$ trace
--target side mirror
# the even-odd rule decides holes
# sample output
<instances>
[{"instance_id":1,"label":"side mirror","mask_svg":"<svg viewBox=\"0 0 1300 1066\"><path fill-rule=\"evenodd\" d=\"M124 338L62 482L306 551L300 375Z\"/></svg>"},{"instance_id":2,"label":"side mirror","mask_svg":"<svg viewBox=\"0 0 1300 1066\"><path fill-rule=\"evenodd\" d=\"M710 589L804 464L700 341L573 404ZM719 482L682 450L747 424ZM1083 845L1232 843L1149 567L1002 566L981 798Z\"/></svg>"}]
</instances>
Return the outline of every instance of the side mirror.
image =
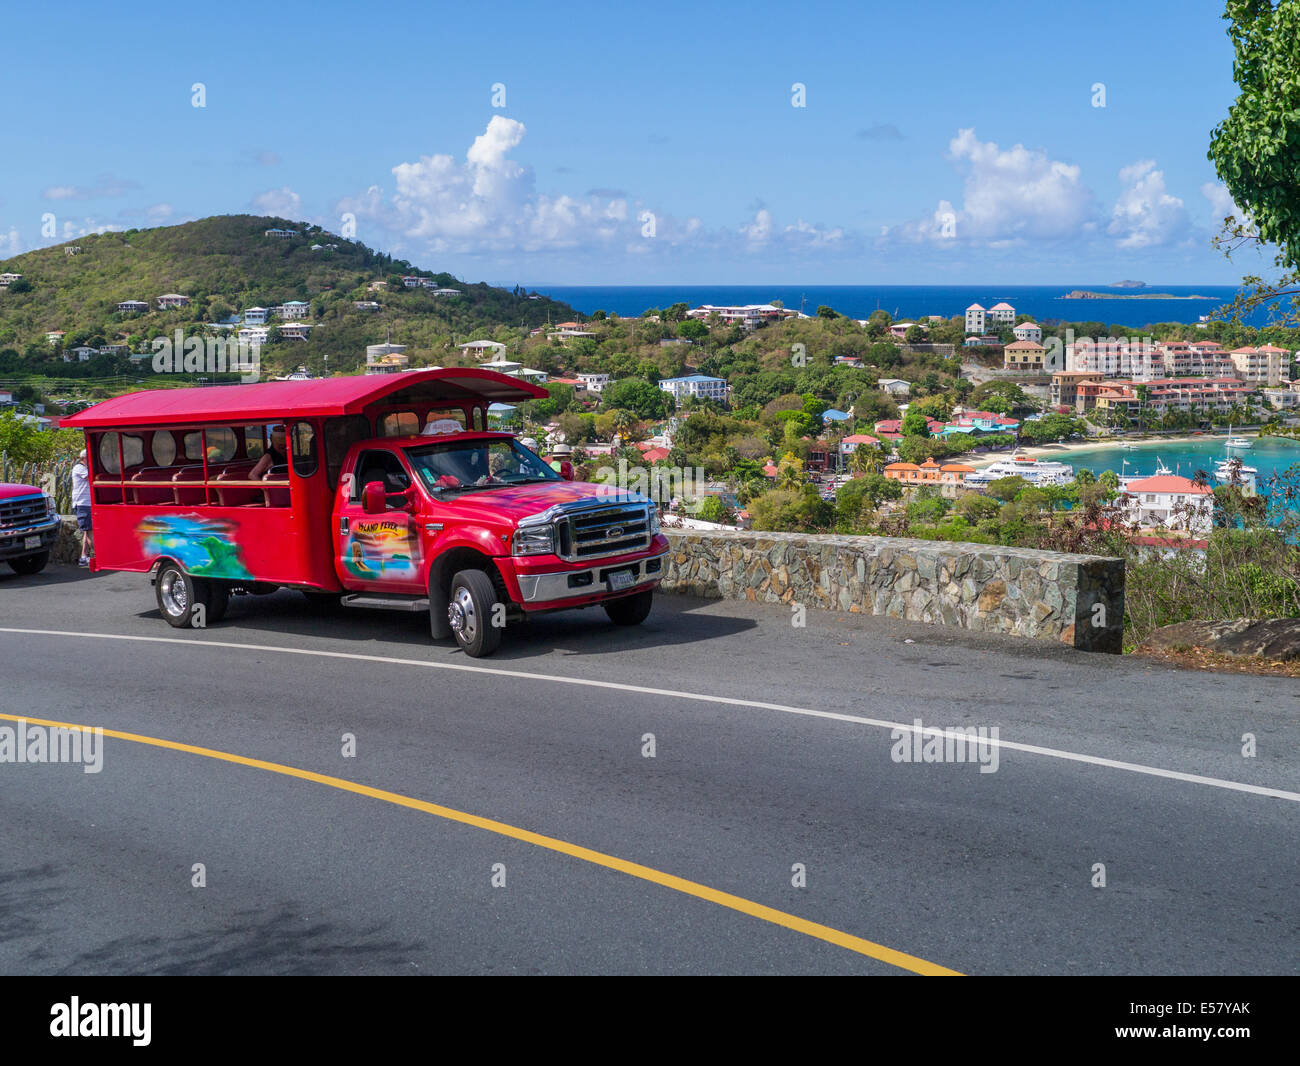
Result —
<instances>
[{"instance_id":1,"label":"side mirror","mask_svg":"<svg viewBox=\"0 0 1300 1066\"><path fill-rule=\"evenodd\" d=\"M367 514L380 514L385 513L387 509L385 487L383 483L378 481L372 481L365 485L363 491L363 511Z\"/></svg>"},{"instance_id":2,"label":"side mirror","mask_svg":"<svg viewBox=\"0 0 1300 1066\"><path fill-rule=\"evenodd\" d=\"M567 481L573 481L575 476L573 464L569 461L565 460L560 462L560 467L559 471L561 478Z\"/></svg>"}]
</instances>

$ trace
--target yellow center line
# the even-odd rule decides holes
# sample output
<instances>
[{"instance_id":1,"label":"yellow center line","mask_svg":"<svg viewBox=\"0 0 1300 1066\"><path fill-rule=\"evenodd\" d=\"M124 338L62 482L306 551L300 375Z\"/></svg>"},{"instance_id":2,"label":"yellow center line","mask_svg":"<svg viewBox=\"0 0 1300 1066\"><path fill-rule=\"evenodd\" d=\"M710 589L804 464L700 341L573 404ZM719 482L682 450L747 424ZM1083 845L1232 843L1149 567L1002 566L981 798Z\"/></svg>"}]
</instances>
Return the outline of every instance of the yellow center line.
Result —
<instances>
[{"instance_id":1,"label":"yellow center line","mask_svg":"<svg viewBox=\"0 0 1300 1066\"><path fill-rule=\"evenodd\" d=\"M301 779L440 817L598 865L754 917L921 975L934 976L961 976L956 971L888 947L709 886L546 835L423 800L304 769L169 740L103 728L103 736L160 748L168 749ZM0 719L55 728L90 730L90 726L1 713Z\"/></svg>"}]
</instances>

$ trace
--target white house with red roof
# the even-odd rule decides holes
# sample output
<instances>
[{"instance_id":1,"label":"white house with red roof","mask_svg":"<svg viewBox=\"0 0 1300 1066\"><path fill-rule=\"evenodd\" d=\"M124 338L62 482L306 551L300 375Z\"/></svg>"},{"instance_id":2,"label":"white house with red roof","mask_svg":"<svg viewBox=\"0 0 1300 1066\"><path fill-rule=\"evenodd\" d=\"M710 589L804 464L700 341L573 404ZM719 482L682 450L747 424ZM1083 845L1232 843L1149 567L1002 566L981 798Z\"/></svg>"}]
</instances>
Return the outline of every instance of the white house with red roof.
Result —
<instances>
[{"instance_id":1,"label":"white house with red roof","mask_svg":"<svg viewBox=\"0 0 1300 1066\"><path fill-rule=\"evenodd\" d=\"M866 434L854 434L841 439L839 446L842 455L852 455L860 445L877 445L881 442L878 437Z\"/></svg>"},{"instance_id":2,"label":"white house with red roof","mask_svg":"<svg viewBox=\"0 0 1300 1066\"><path fill-rule=\"evenodd\" d=\"M1015 308L1005 302L999 302L989 309L986 314L986 322L992 327L1013 326L1015 318Z\"/></svg>"},{"instance_id":3,"label":"white house with red roof","mask_svg":"<svg viewBox=\"0 0 1300 1066\"><path fill-rule=\"evenodd\" d=\"M1124 487L1123 505L1126 521L1135 522L1144 528L1179 529L1195 534L1207 534L1212 525L1213 493L1211 488L1181 476L1164 474L1130 481Z\"/></svg>"},{"instance_id":4,"label":"white house with red roof","mask_svg":"<svg viewBox=\"0 0 1300 1066\"><path fill-rule=\"evenodd\" d=\"M982 305L972 304L965 311L965 333L970 334L984 334L986 326L986 310Z\"/></svg>"}]
</instances>

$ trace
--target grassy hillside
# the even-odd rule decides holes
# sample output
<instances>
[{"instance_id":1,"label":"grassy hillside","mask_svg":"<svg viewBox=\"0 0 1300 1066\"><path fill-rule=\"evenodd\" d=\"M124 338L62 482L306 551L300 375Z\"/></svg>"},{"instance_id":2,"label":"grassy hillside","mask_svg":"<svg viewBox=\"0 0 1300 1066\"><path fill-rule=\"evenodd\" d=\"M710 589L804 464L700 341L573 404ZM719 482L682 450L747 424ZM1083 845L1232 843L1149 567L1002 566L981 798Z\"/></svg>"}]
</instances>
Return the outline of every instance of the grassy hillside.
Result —
<instances>
[{"instance_id":1,"label":"grassy hillside","mask_svg":"<svg viewBox=\"0 0 1300 1066\"><path fill-rule=\"evenodd\" d=\"M47 331L64 330L64 345L128 343L133 351L178 328L196 331L249 307L303 300L311 304L313 329L310 341L287 341L263 348L263 360L271 369L305 364L319 371L328 357L330 370L352 370L364 362L364 345L383 341L390 330L394 341L407 344L413 362L445 363L457 342L489 336L516 343L530 327L577 317L568 305L428 271L312 227L282 219L233 214L175 226L95 235L0 261L0 272L22 273L30 291L0 291L0 353L7 353L0 374L70 374L100 377L129 369L108 357L70 368L46 342ZM368 284L401 274L421 274L464 293L458 298L434 297L422 289L370 292ZM164 292L191 296L189 308L136 315L117 314L115 306L126 299L153 302ZM263 236L272 227L298 229L300 236L288 240ZM359 299L379 302L380 311L357 311L352 304Z\"/></svg>"}]
</instances>

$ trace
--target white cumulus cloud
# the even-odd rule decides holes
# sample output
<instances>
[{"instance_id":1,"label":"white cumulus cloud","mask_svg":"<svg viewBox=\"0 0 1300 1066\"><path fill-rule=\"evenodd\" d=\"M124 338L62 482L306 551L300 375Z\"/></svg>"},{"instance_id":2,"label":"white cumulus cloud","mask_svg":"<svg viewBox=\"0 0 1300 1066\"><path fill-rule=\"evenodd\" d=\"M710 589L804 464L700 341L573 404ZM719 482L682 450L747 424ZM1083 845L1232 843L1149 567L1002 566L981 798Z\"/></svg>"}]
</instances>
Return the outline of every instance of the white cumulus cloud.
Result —
<instances>
[{"instance_id":1,"label":"white cumulus cloud","mask_svg":"<svg viewBox=\"0 0 1300 1066\"><path fill-rule=\"evenodd\" d=\"M1118 239L1119 247L1132 249L1153 247L1170 244L1186 236L1189 228L1189 216L1183 201L1167 191L1163 172L1157 169L1154 160L1142 160L1121 169L1119 173L1120 182L1126 186L1114 204L1107 234Z\"/></svg>"},{"instance_id":2,"label":"white cumulus cloud","mask_svg":"<svg viewBox=\"0 0 1300 1066\"><path fill-rule=\"evenodd\" d=\"M949 142L948 157L964 175L960 206L944 198L931 215L888 228L881 235L911 241L964 241L1004 248L1027 239L1071 238L1086 231L1093 213L1093 194L1081 181L1081 167L1050 158L1045 151L1018 144L1003 150L996 142L979 140L973 128L963 129Z\"/></svg>"},{"instance_id":3,"label":"white cumulus cloud","mask_svg":"<svg viewBox=\"0 0 1300 1066\"><path fill-rule=\"evenodd\" d=\"M301 197L286 185L278 189L271 189L257 195L251 201L252 206L262 214L292 220L301 219Z\"/></svg>"}]
</instances>

